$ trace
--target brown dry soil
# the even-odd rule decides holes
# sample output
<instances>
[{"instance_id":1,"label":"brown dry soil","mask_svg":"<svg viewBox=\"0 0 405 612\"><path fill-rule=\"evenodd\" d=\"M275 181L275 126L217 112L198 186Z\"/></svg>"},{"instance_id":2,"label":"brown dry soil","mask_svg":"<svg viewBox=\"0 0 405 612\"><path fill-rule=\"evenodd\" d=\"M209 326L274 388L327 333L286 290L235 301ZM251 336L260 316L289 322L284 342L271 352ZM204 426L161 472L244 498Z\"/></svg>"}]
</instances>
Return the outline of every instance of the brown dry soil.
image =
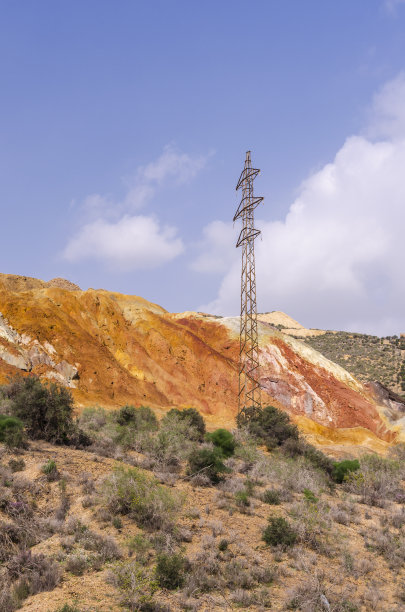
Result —
<instances>
[{"instance_id":1,"label":"brown dry soil","mask_svg":"<svg viewBox=\"0 0 405 612\"><path fill-rule=\"evenodd\" d=\"M387 510L356 503L354 516L348 525L334 524L325 537L329 542L323 551L304 546L295 547L292 552L274 552L262 542L262 532L270 515L287 516L291 504L270 506L255 498L249 508L242 512L233 503L233 494L219 492L217 488L196 487L184 480L178 480L171 488L173 495L186 493L186 500L178 523L192 533L192 541L184 544L185 553L189 558L205 547L217 549L219 540L225 538L230 542L229 549L235 557L248 559L251 564L274 568L274 582L267 588L272 606L243 606L238 609L255 610L285 610L288 591L299 583L307 584L312 578L326 574L322 592L339 594L340 598L358 602L358 607L344 609L365 611L374 610L385 612L405 610L397 596L405 577L404 567L391 571L383 558L365 546L367 535L379 527ZM84 451L55 446L41 442L32 442L29 450L22 454L27 468L14 476L35 481L41 486L37 497L38 511L45 517L52 518L59 501L59 487L57 482L48 483L39 469L48 459L54 459L67 483L67 492L72 503L67 516L78 517L95 531L113 536L123 551L124 557L128 558L127 539L140 531L130 519L122 517L123 527L117 531L110 523L104 523L94 517L95 507L83 508L82 503L84 495L79 480L87 473L99 483L120 462ZM83 576L75 576L64 570L62 581L55 590L38 594L27 599L21 608L22 612L53 612L65 603L75 603L84 612L117 612L121 609L117 590L106 582L107 566L99 571L86 571ZM200 610L208 611L237 609L232 602L232 592L214 592L200 595ZM55 535L36 546L33 551L63 558L59 535ZM158 591L157 600L170 606L173 611L187 609L179 605L179 596L176 592ZM341 490L334 495L322 493L322 501L331 506L348 502L348 495ZM6 466L11 456L18 458L22 455L12 455L4 451L0 462ZM293 494L293 498L302 500L302 495Z\"/></svg>"}]
</instances>

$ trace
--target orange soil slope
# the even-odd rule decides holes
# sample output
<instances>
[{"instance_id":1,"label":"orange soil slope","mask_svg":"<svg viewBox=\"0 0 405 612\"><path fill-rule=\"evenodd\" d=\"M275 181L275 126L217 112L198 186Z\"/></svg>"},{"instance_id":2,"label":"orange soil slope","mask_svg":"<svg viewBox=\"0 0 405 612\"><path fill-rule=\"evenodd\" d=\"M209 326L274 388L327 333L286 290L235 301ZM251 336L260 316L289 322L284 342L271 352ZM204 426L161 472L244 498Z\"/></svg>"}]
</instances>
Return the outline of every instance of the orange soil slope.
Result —
<instances>
[{"instance_id":1,"label":"orange soil slope","mask_svg":"<svg viewBox=\"0 0 405 612\"><path fill-rule=\"evenodd\" d=\"M190 313L177 315L168 313L162 308L136 296L127 296L102 290L81 291L74 285L64 285L60 278L55 284L22 277L0 274L0 381L4 382L11 375L29 371L71 387L78 406L99 404L110 408L130 402L136 405L147 404L158 409L166 409L172 406L194 406L216 425L231 424L236 414L237 398L238 318L223 319ZM299 341L281 333L268 324L260 323L263 400L288 410L301 423L308 421L319 425L320 434L342 428L366 429L373 435L388 442L394 439L399 428L398 424L390 422L384 411L361 384L345 371Z\"/></svg>"}]
</instances>

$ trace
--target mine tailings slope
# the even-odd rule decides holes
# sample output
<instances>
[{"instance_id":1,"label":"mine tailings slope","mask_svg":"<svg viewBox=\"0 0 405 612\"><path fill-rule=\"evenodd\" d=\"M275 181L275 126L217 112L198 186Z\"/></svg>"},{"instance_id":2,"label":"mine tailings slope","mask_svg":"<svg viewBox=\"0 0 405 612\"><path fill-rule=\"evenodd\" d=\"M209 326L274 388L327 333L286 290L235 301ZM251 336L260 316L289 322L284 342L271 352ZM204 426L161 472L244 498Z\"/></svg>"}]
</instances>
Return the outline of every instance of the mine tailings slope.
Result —
<instances>
[{"instance_id":1,"label":"mine tailings slope","mask_svg":"<svg viewBox=\"0 0 405 612\"><path fill-rule=\"evenodd\" d=\"M162 413L171 407L197 407L212 426L233 426L237 408L239 333L239 319L214 317L198 313L170 314L162 308L139 297L91 289L84 291L62 279L46 282L26 277L0 274L0 382L6 382L10 376L32 372L42 378L57 381L71 388L78 408L91 405L98 405L113 408L127 403L150 406ZM341 367L328 360L309 346L279 331L266 322L259 322L263 402L285 409L317 443L361 444L379 450L401 437L400 415L387 410L364 386Z\"/></svg>"}]
</instances>

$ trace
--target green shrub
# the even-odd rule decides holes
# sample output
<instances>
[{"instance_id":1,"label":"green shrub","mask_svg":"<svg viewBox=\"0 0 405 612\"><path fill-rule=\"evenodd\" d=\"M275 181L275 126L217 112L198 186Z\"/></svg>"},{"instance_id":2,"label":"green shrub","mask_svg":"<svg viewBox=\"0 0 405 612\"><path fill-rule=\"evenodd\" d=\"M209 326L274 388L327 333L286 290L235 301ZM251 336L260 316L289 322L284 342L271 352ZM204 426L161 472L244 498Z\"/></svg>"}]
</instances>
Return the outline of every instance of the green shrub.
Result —
<instances>
[{"instance_id":1,"label":"green shrub","mask_svg":"<svg viewBox=\"0 0 405 612\"><path fill-rule=\"evenodd\" d=\"M136 560L140 563L146 565L150 552L152 545L150 540L141 534L136 534L138 535L133 536L128 540L127 544L130 557L134 552L136 555Z\"/></svg>"},{"instance_id":2,"label":"green shrub","mask_svg":"<svg viewBox=\"0 0 405 612\"><path fill-rule=\"evenodd\" d=\"M307 488L305 488L303 492L305 500L308 502L316 504L319 500L311 490Z\"/></svg>"},{"instance_id":3,"label":"green shrub","mask_svg":"<svg viewBox=\"0 0 405 612\"><path fill-rule=\"evenodd\" d=\"M233 455L236 445L235 440L233 436L228 430L220 428L211 433L206 434L206 439L214 444L214 446L222 452L223 456L227 458Z\"/></svg>"},{"instance_id":4,"label":"green shrub","mask_svg":"<svg viewBox=\"0 0 405 612\"><path fill-rule=\"evenodd\" d=\"M41 467L41 471L46 475L48 481L52 481L56 480L59 476L59 474L56 463L55 461L50 459L50 460Z\"/></svg>"},{"instance_id":5,"label":"green shrub","mask_svg":"<svg viewBox=\"0 0 405 612\"><path fill-rule=\"evenodd\" d=\"M235 493L235 499L236 505L240 508L245 508L250 506L250 502L249 497L247 491L239 491Z\"/></svg>"},{"instance_id":6,"label":"green shrub","mask_svg":"<svg viewBox=\"0 0 405 612\"><path fill-rule=\"evenodd\" d=\"M148 407L144 406L137 408L131 405L126 405L121 407L116 416L117 424L124 426L129 425L138 431L156 431L158 428L158 424L156 416L152 410Z\"/></svg>"},{"instance_id":7,"label":"green shrub","mask_svg":"<svg viewBox=\"0 0 405 612\"><path fill-rule=\"evenodd\" d=\"M383 508L388 499L395 500L398 495L403 498L403 489L401 488L402 472L401 467L399 462L388 458L381 457L375 454L362 456L359 461L360 465L360 469L354 472L348 472L344 484L345 488L354 493L361 495L363 503Z\"/></svg>"},{"instance_id":8,"label":"green shrub","mask_svg":"<svg viewBox=\"0 0 405 612\"><path fill-rule=\"evenodd\" d=\"M108 419L108 415L105 409L101 407L88 407L83 410L80 416L79 421L80 427L82 427L86 432L91 433L100 431L106 424Z\"/></svg>"},{"instance_id":9,"label":"green shrub","mask_svg":"<svg viewBox=\"0 0 405 612\"><path fill-rule=\"evenodd\" d=\"M222 552L226 551L228 549L229 543L227 539L221 539L218 545L218 549Z\"/></svg>"},{"instance_id":10,"label":"green shrub","mask_svg":"<svg viewBox=\"0 0 405 612\"><path fill-rule=\"evenodd\" d=\"M21 420L15 417L8 416L0 414L0 442L3 442L9 449L16 448L22 448L25 444L25 439L24 428L23 424Z\"/></svg>"},{"instance_id":11,"label":"green shrub","mask_svg":"<svg viewBox=\"0 0 405 612\"><path fill-rule=\"evenodd\" d=\"M281 449L284 454L292 458L303 456L308 460L316 467L324 471L329 475L332 474L335 463L333 460L304 440L300 438L297 439L293 438L289 438L283 442Z\"/></svg>"},{"instance_id":12,"label":"green shrub","mask_svg":"<svg viewBox=\"0 0 405 612\"><path fill-rule=\"evenodd\" d=\"M254 407L244 408L238 416L237 421L239 427L247 427L250 433L265 443L268 449L271 450L280 445L289 438L298 439L299 436L297 427L291 423L288 414L272 406L267 406L260 410Z\"/></svg>"},{"instance_id":13,"label":"green shrub","mask_svg":"<svg viewBox=\"0 0 405 612\"><path fill-rule=\"evenodd\" d=\"M220 481L220 473L228 472L228 470L222 461L222 453L218 452L218 450L211 450L206 448L202 448L191 453L188 460L188 471L189 475L204 474L214 485Z\"/></svg>"},{"instance_id":14,"label":"green shrub","mask_svg":"<svg viewBox=\"0 0 405 612\"><path fill-rule=\"evenodd\" d=\"M170 418L171 415L177 415L179 419L186 420L188 421L191 427L196 433L195 438L202 441L206 431L205 422L202 416L196 409L192 408L188 408L181 410L175 408L170 410L164 418L163 422L166 416Z\"/></svg>"},{"instance_id":15,"label":"green shrub","mask_svg":"<svg viewBox=\"0 0 405 612\"><path fill-rule=\"evenodd\" d=\"M154 594L158 587L155 576L149 568L145 568L135 561L124 561L116 564L112 569L109 579L119 590L121 595L121 604L132 610L153 610L152 603Z\"/></svg>"},{"instance_id":16,"label":"green shrub","mask_svg":"<svg viewBox=\"0 0 405 612\"><path fill-rule=\"evenodd\" d=\"M77 606L65 603L64 605L55 610L55 612L81 612L80 608L77 607Z\"/></svg>"},{"instance_id":17,"label":"green shrub","mask_svg":"<svg viewBox=\"0 0 405 612\"><path fill-rule=\"evenodd\" d=\"M157 561L155 570L157 581L160 587L172 590L181 587L184 583L186 570L188 565L187 559L180 554L161 554L157 556Z\"/></svg>"},{"instance_id":18,"label":"green shrub","mask_svg":"<svg viewBox=\"0 0 405 612\"><path fill-rule=\"evenodd\" d=\"M121 530L123 526L123 524L121 519L119 516L115 516L112 520L112 524L117 530Z\"/></svg>"},{"instance_id":19,"label":"green shrub","mask_svg":"<svg viewBox=\"0 0 405 612\"><path fill-rule=\"evenodd\" d=\"M277 546L284 549L294 545L297 539L297 533L283 517L269 517L269 523L263 533L263 539L268 545Z\"/></svg>"},{"instance_id":20,"label":"green shrub","mask_svg":"<svg viewBox=\"0 0 405 612\"><path fill-rule=\"evenodd\" d=\"M356 459L354 460L344 460L340 462L335 463L333 468L332 475L333 480L337 483L342 483L346 479L347 473L354 472L360 469L360 462Z\"/></svg>"},{"instance_id":21,"label":"green shrub","mask_svg":"<svg viewBox=\"0 0 405 612\"><path fill-rule=\"evenodd\" d=\"M11 400L10 407L12 414L23 422L26 428L28 436L33 439L43 439L55 443L67 443L75 430L73 419L73 398L69 389L55 383L43 383L35 376L16 378L13 382L3 388L3 393Z\"/></svg>"},{"instance_id":22,"label":"green shrub","mask_svg":"<svg viewBox=\"0 0 405 612\"><path fill-rule=\"evenodd\" d=\"M279 505L281 502L279 492L273 489L267 489L263 494L263 501L266 503L270 505Z\"/></svg>"},{"instance_id":23,"label":"green shrub","mask_svg":"<svg viewBox=\"0 0 405 612\"><path fill-rule=\"evenodd\" d=\"M121 407L117 413L116 418L117 422L121 425L126 425L135 421L136 417L136 410L134 406L130 405L126 405Z\"/></svg>"},{"instance_id":24,"label":"green shrub","mask_svg":"<svg viewBox=\"0 0 405 612\"><path fill-rule=\"evenodd\" d=\"M180 461L186 459L192 450L196 445L196 441L198 434L194 428L192 427L188 418L182 418L180 412L170 411L162 420L160 424L160 429L156 436L149 441L147 452L154 460L162 464L165 471L178 471L180 468Z\"/></svg>"},{"instance_id":25,"label":"green shrub","mask_svg":"<svg viewBox=\"0 0 405 612\"><path fill-rule=\"evenodd\" d=\"M130 516L138 525L158 529L171 528L182 503L182 498L178 495L174 497L166 487L160 485L157 481L136 468L117 467L112 474L105 479L102 486L102 498L112 514L121 514Z\"/></svg>"}]
</instances>

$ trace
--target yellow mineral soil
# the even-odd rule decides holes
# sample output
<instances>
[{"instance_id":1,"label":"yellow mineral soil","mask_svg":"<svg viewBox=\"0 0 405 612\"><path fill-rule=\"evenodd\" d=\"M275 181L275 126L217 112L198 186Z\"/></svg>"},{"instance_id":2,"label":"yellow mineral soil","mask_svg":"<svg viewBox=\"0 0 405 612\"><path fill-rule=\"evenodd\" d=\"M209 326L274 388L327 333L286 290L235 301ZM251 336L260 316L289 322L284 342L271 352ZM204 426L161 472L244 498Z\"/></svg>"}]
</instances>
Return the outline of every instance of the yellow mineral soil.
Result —
<instances>
[{"instance_id":1,"label":"yellow mineral soil","mask_svg":"<svg viewBox=\"0 0 405 612\"><path fill-rule=\"evenodd\" d=\"M195 407L205 416L209 427L234 426L237 410L239 335L239 319L215 317L202 313L169 313L163 308L140 297L124 295L103 290L81 290L71 282L58 279L47 282L27 277L0 274L0 383L15 375L33 373L44 379L57 381L71 388L78 410L88 405L98 405L113 409L126 403L152 406L160 415L172 407ZM383 449L384 445L398 439L402 432L397 416L388 415L366 388L344 369L328 360L310 347L262 321L259 325L260 343L262 401L289 411L309 435L316 435L318 443L363 445ZM308 423L312 423L315 430L311 432Z\"/></svg>"},{"instance_id":2,"label":"yellow mineral soil","mask_svg":"<svg viewBox=\"0 0 405 612\"><path fill-rule=\"evenodd\" d=\"M325 330L311 329L306 328L290 316L281 311L272 311L272 312L260 314L258 316L259 321L269 324L276 327L280 324L283 328L283 333L299 338L321 335L326 334Z\"/></svg>"}]
</instances>

